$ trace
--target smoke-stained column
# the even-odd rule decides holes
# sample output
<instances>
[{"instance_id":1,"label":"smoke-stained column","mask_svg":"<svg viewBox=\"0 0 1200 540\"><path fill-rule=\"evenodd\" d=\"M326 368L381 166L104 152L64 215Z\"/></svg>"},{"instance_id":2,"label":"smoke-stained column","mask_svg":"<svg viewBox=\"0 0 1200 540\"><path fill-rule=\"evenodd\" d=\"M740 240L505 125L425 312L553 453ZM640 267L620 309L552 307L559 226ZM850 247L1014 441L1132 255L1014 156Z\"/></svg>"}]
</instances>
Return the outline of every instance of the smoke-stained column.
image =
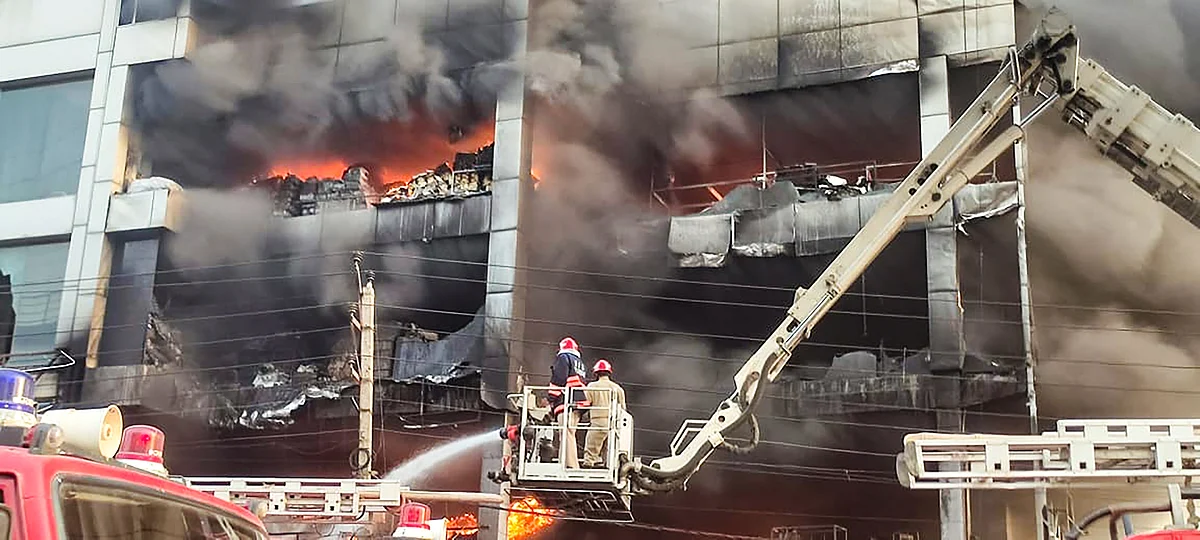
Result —
<instances>
[{"instance_id":1,"label":"smoke-stained column","mask_svg":"<svg viewBox=\"0 0 1200 540\"><path fill-rule=\"evenodd\" d=\"M960 387L958 379L964 359L963 322L957 264L957 233L952 221L954 209L951 203L937 214L926 230L927 279L931 368L934 373L946 376L933 378L932 382L936 389L937 425L939 430L962 431L964 417L959 409ZM920 70L920 101L922 152L925 156L936 147L951 125L949 98L947 57L922 58ZM966 540L966 495L964 490L941 490L940 495L941 540Z\"/></svg>"},{"instance_id":2,"label":"smoke-stained column","mask_svg":"<svg viewBox=\"0 0 1200 540\"><path fill-rule=\"evenodd\" d=\"M112 249L105 233L111 194L121 191L124 182L127 151L128 126L124 123L130 65L114 60L114 53L119 0L105 0L105 4L91 98L80 181L76 197L76 204L65 278L67 283L78 283L77 289L63 295L59 328L65 335L77 336L87 332L86 351L75 351L77 358L86 355L86 364L89 370L98 366L99 342L107 301L107 281L111 264Z\"/></svg>"},{"instance_id":3,"label":"smoke-stained column","mask_svg":"<svg viewBox=\"0 0 1200 540\"><path fill-rule=\"evenodd\" d=\"M485 355L481 386L482 397L493 408L505 407L505 395L516 388L516 374L524 357L527 249L522 228L532 192L531 167L531 139L526 80L522 75L500 92L496 110L495 139L486 297L485 302ZM528 0L502 0L505 24L512 24L516 54L523 55L527 47ZM506 530L507 514L496 509L480 508L480 540L501 540L507 537ZM485 476L490 471L499 471L504 458L498 445L490 445L484 456L481 491L496 492L501 488Z\"/></svg>"}]
</instances>

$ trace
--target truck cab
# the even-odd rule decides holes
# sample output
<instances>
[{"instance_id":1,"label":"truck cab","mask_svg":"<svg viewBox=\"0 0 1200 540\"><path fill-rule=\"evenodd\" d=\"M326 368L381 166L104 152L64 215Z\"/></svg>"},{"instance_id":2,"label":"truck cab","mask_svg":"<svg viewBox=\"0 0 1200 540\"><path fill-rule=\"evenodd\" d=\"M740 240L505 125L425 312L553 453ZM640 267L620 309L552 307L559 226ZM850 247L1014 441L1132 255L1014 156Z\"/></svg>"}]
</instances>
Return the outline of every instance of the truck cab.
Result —
<instances>
[{"instance_id":1,"label":"truck cab","mask_svg":"<svg viewBox=\"0 0 1200 540\"><path fill-rule=\"evenodd\" d=\"M20 447L0 447L0 540L81 540L97 538L117 538L135 540L156 538L266 540L268 536L260 520L247 510L191 489L175 481L135 469L101 463L64 455L40 455Z\"/></svg>"},{"instance_id":2,"label":"truck cab","mask_svg":"<svg viewBox=\"0 0 1200 540\"><path fill-rule=\"evenodd\" d=\"M22 371L0 368L0 540L80 540L97 539L148 540L166 538L193 540L268 540L268 534L261 520L248 510L194 489L169 477L163 465L163 432L151 426L122 426L120 411L114 406L91 410L61 410L37 414L33 400L33 378Z\"/></svg>"}]
</instances>

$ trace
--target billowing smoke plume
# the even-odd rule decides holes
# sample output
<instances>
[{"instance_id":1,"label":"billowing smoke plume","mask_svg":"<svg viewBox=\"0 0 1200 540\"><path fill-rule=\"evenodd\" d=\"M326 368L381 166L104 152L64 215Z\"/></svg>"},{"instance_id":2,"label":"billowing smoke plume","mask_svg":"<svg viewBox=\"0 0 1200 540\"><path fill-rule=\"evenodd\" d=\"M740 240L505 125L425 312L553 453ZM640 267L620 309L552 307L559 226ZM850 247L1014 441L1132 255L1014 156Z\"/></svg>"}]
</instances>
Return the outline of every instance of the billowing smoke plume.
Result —
<instances>
[{"instance_id":1,"label":"billowing smoke plume","mask_svg":"<svg viewBox=\"0 0 1200 540\"><path fill-rule=\"evenodd\" d=\"M647 178L665 164L705 165L720 140L746 134L739 113L725 101L694 88L697 78L679 60L687 50L686 30L659 16L657 4L633 0L556 0L538 3L530 16L527 55L512 54L520 34L513 25L477 25L450 32L433 33L419 14L398 12L396 24L377 29L382 41L337 47L336 72L332 46L350 11L343 0L279 12L282 2L241 2L201 0L191 6L205 40L188 59L156 67L142 82L135 107L142 151L158 173L160 166L189 185L236 186L270 163L295 157L332 156L363 162L400 153L425 159L425 149L445 143L449 131L489 125L498 92L515 77L527 76L531 95L525 111L535 111L534 158L543 185L525 212L529 263L534 267L656 277L670 271L660 253L648 259L637 254L662 245L660 237L647 235L640 221L650 215L643 197ZM352 300L353 288L347 276L327 276L346 267L345 252L363 244L350 223L345 241L313 248L264 217L240 218L242 214L264 216L266 204L241 201L232 204L195 202L214 213L193 212L191 232L185 229L171 255L178 266L196 268L274 254L342 252L336 259L318 257L285 270L320 304ZM661 325L643 309L660 282L627 278L604 280L579 274L548 272L529 278L543 287L530 292L530 317L591 327ZM581 332L588 344L617 346L633 338L619 331ZM630 296L619 302L594 302L588 297L563 290L619 290ZM453 20L476 20L489 6L476 5L450 15ZM530 340L555 341L564 325L555 325ZM425 298L421 285L405 284L409 289L389 296ZM255 272L280 271L252 266ZM244 198L248 194L211 195ZM543 347L533 353L545 359Z\"/></svg>"},{"instance_id":2,"label":"billowing smoke plume","mask_svg":"<svg viewBox=\"0 0 1200 540\"><path fill-rule=\"evenodd\" d=\"M202 0L191 3L193 15L206 41L186 59L157 66L141 85L134 108L147 158L191 185L232 185L275 161L290 158L342 157L352 161L367 161L394 153L417 153L425 147L444 147L453 133L458 136L489 118L496 90L509 79L504 62L511 54L514 33L512 25L488 25L427 39L420 18L401 13L394 24L380 30L383 40L332 49L339 36L346 0L313 4L299 9L281 9L294 3L286 0L256 0L241 2Z\"/></svg>"},{"instance_id":3,"label":"billowing smoke plume","mask_svg":"<svg viewBox=\"0 0 1200 540\"><path fill-rule=\"evenodd\" d=\"M1193 388L1200 373L1200 345L1194 329L1200 291L1189 278L1200 270L1200 258L1194 256L1200 231L1132 184L1131 175L1100 155L1084 137L1049 120L1041 121L1031 140L1032 178L1029 189L1029 233L1031 280L1035 305L1035 339L1041 364L1039 398L1051 416L1125 417L1187 415L1196 401L1178 390ZM1096 60L1125 82L1141 87L1169 109L1200 119L1194 96L1200 91L1200 58L1193 54L1200 25L1200 5L1186 0L1158 0L1133 3L1110 0L1027 0L1032 23L1050 3L1064 10L1078 28L1083 56ZM1164 392L1129 390L1137 388L1168 390ZM1089 390L1075 385L1102 387Z\"/></svg>"},{"instance_id":4,"label":"billowing smoke plume","mask_svg":"<svg viewBox=\"0 0 1200 540\"><path fill-rule=\"evenodd\" d=\"M1028 220L1036 338L1040 355L1040 399L1053 416L1166 416L1190 414L1197 401L1187 393L1200 381L1200 338L1195 329L1200 318L1200 290L1193 278L1200 270L1200 231L1162 204L1155 202L1132 182L1131 175L1099 155L1087 140L1065 127L1047 123L1034 132Z\"/></svg>"}]
</instances>

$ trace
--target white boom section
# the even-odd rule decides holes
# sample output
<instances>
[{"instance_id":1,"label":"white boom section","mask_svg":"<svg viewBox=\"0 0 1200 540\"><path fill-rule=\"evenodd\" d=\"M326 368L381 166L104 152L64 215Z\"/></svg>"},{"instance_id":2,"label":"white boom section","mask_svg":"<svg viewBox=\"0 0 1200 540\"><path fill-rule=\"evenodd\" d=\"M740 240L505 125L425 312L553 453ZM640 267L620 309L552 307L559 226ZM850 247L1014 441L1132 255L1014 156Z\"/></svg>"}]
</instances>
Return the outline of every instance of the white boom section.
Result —
<instances>
[{"instance_id":1,"label":"white boom section","mask_svg":"<svg viewBox=\"0 0 1200 540\"><path fill-rule=\"evenodd\" d=\"M505 504L502 495L482 493L413 491L395 481L377 480L320 478L214 478L184 478L183 482L191 488L255 511L262 517L320 521L343 522L363 519L366 514L394 510L409 501L434 502L470 502L490 504Z\"/></svg>"},{"instance_id":2,"label":"white boom section","mask_svg":"<svg viewBox=\"0 0 1200 540\"><path fill-rule=\"evenodd\" d=\"M1076 91L1054 104L1062 113L1064 122L1079 129L1110 158L1134 174L1137 184L1159 200L1196 225L1200 226L1200 156L1200 131L1184 116L1170 112L1152 100L1150 96L1135 86L1125 85L1093 60L1081 60L1078 66Z\"/></svg>"},{"instance_id":3,"label":"white boom section","mask_svg":"<svg viewBox=\"0 0 1200 540\"><path fill-rule=\"evenodd\" d=\"M908 434L904 439L904 451L897 456L897 474L901 485L913 489L1025 489L1097 485L1156 480L1178 481L1183 478L1200 477L1200 419L1166 420L1059 420L1057 431L1036 435L953 434L928 433Z\"/></svg>"},{"instance_id":4,"label":"white boom section","mask_svg":"<svg viewBox=\"0 0 1200 540\"><path fill-rule=\"evenodd\" d=\"M976 175L1024 135L1022 127L1014 125L989 137L1002 122L1010 118L1013 106L1021 95L1042 95L1048 99L1032 111L1026 123L1060 97L1075 90L1074 78L1078 61L1075 31L1060 11L1052 10L1031 40L1019 53L1014 51L999 74L954 123L947 134L894 191L810 288L799 288L785 318L735 375L733 393L706 420L689 420L682 425L676 439L688 441L669 456L644 464L640 460L630 464L630 477L642 490L663 491L679 488L718 447L736 448L729 438L733 431L749 423L752 430L758 429L752 413L766 386L775 381L790 359L792 353L843 294L909 222L931 219Z\"/></svg>"}]
</instances>

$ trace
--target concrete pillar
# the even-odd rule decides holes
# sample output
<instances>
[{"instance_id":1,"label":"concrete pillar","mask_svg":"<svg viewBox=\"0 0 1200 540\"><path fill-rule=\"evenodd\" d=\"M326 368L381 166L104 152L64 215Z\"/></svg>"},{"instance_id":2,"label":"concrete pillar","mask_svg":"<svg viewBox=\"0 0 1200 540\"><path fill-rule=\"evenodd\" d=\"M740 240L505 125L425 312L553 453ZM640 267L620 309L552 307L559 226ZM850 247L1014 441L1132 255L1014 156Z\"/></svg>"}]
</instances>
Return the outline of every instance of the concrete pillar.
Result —
<instances>
[{"instance_id":1,"label":"concrete pillar","mask_svg":"<svg viewBox=\"0 0 1200 540\"><path fill-rule=\"evenodd\" d=\"M101 23L83 157L64 281L79 284L64 291L58 324L58 334L71 337L72 346L86 342L86 349L72 351L79 360L85 360L87 379L111 377L97 372L101 365L101 345L108 302L109 281L113 266L114 247L106 233L111 196L123 191L130 176L130 108L133 68L136 64L183 57L194 47L197 30L188 17L188 2L184 2L179 18L169 20L117 27L121 0L103 0L103 19ZM166 36L158 29L174 24L175 31ZM117 47L117 34L122 34L123 47Z\"/></svg>"},{"instance_id":2,"label":"concrete pillar","mask_svg":"<svg viewBox=\"0 0 1200 540\"><path fill-rule=\"evenodd\" d=\"M78 359L85 359L89 371L98 365L99 343L107 300L107 280L111 266L112 248L105 235L110 196L123 188L127 151L127 125L122 122L125 118L130 67L114 61L114 52L119 0L104 0L105 4L91 98L85 145L65 277L67 283L78 283L78 288L64 292L60 313L59 330L62 335L86 336L86 349L73 351Z\"/></svg>"},{"instance_id":3,"label":"concrete pillar","mask_svg":"<svg viewBox=\"0 0 1200 540\"><path fill-rule=\"evenodd\" d=\"M495 137L486 297L484 306L485 320L484 370L481 380L482 397L491 407L504 408L506 394L517 389L516 377L525 354L525 270L528 260L522 227L532 193L531 166L531 139L526 80L520 76L500 93L496 110ZM527 44L528 0L504 0L504 17L514 33L514 45L519 54L524 54ZM502 540L506 538L507 513L494 508L479 508L480 540ZM499 486L486 477L488 471L499 471L505 456L498 450L484 453L480 491L503 493L504 486Z\"/></svg>"},{"instance_id":4,"label":"concrete pillar","mask_svg":"<svg viewBox=\"0 0 1200 540\"><path fill-rule=\"evenodd\" d=\"M958 409L961 387L955 377L961 373L964 355L962 310L957 265L957 234L953 224L953 205L947 205L926 228L927 278L931 364L932 372L949 376L932 379L937 395L937 429L961 431L963 427L963 413ZM922 151L926 156L948 131L951 124L949 104L948 69L946 56L921 59L920 77L920 103ZM941 540L967 540L966 495L965 490L942 490L940 496Z\"/></svg>"}]
</instances>

